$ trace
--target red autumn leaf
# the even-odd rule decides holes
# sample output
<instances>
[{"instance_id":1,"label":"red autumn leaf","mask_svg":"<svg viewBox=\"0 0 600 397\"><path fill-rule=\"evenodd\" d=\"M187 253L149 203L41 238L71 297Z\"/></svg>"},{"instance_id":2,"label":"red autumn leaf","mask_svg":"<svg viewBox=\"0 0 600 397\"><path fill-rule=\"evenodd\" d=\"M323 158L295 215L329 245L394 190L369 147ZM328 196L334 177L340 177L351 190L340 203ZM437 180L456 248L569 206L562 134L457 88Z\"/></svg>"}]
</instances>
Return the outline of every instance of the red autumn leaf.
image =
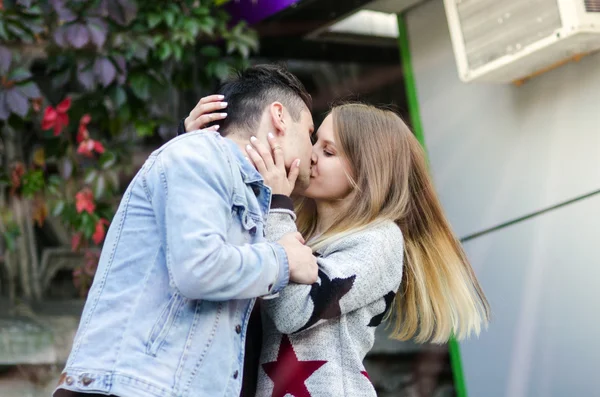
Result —
<instances>
[{"instance_id":1,"label":"red autumn leaf","mask_svg":"<svg viewBox=\"0 0 600 397\"><path fill-rule=\"evenodd\" d=\"M104 239L106 232L105 225L106 227L109 223L107 220L102 218L96 224L95 231L92 237L93 240L95 244L99 245Z\"/></svg>"},{"instance_id":2,"label":"red autumn leaf","mask_svg":"<svg viewBox=\"0 0 600 397\"><path fill-rule=\"evenodd\" d=\"M81 124L80 127L78 131L77 138L76 136L77 143L80 143L88 139L89 137L88 132L86 128L81 128Z\"/></svg>"},{"instance_id":3,"label":"red autumn leaf","mask_svg":"<svg viewBox=\"0 0 600 397\"><path fill-rule=\"evenodd\" d=\"M94 141L90 139L89 139L82 141L79 145L77 151L77 153L87 157L92 157L93 153L92 152L94 148Z\"/></svg>"},{"instance_id":4,"label":"red autumn leaf","mask_svg":"<svg viewBox=\"0 0 600 397\"><path fill-rule=\"evenodd\" d=\"M47 106L45 109L44 114L42 121L42 129L45 130L52 128L55 123L57 117L57 113L55 109L51 106Z\"/></svg>"},{"instance_id":5,"label":"red autumn leaf","mask_svg":"<svg viewBox=\"0 0 600 397\"><path fill-rule=\"evenodd\" d=\"M60 113L66 113L69 109L71 105L71 99L72 98L68 97L62 101L56 106L56 110Z\"/></svg>"},{"instance_id":6,"label":"red autumn leaf","mask_svg":"<svg viewBox=\"0 0 600 397\"><path fill-rule=\"evenodd\" d=\"M53 128L54 130L54 136L58 136L62 131L64 127L68 126L69 120L67 112L71 105L71 99L67 97L66 99L61 102L54 109L51 105L46 107L42 121L42 129L47 130Z\"/></svg>"},{"instance_id":7,"label":"red autumn leaf","mask_svg":"<svg viewBox=\"0 0 600 397\"><path fill-rule=\"evenodd\" d=\"M77 142L80 143L85 140L89 139L89 134L87 129L87 125L89 124L91 120L91 116L88 114L84 114L80 120L77 137Z\"/></svg>"},{"instance_id":8,"label":"red autumn leaf","mask_svg":"<svg viewBox=\"0 0 600 397\"><path fill-rule=\"evenodd\" d=\"M81 212L86 211L91 214L95 211L95 205L92 191L87 187L76 194L76 209L78 213L83 213Z\"/></svg>"},{"instance_id":9,"label":"red autumn leaf","mask_svg":"<svg viewBox=\"0 0 600 397\"><path fill-rule=\"evenodd\" d=\"M101 143L92 139L88 139L81 142L77 150L77 153L87 157L92 157L94 151L99 154L104 153L105 149Z\"/></svg>"},{"instance_id":10,"label":"red autumn leaf","mask_svg":"<svg viewBox=\"0 0 600 397\"><path fill-rule=\"evenodd\" d=\"M94 150L99 154L105 153L104 152L105 150L103 145L98 141L94 141Z\"/></svg>"}]
</instances>

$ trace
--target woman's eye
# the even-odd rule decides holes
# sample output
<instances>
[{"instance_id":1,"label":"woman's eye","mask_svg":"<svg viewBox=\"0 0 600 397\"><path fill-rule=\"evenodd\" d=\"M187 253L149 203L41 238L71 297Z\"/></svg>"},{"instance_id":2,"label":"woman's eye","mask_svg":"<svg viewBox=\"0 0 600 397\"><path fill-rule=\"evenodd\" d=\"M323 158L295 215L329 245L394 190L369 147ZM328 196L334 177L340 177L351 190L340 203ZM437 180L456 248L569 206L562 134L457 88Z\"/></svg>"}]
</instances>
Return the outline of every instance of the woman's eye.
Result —
<instances>
[{"instance_id":1,"label":"woman's eye","mask_svg":"<svg viewBox=\"0 0 600 397\"><path fill-rule=\"evenodd\" d=\"M324 151L324 155L327 157L333 156L334 154L329 152L325 150Z\"/></svg>"}]
</instances>

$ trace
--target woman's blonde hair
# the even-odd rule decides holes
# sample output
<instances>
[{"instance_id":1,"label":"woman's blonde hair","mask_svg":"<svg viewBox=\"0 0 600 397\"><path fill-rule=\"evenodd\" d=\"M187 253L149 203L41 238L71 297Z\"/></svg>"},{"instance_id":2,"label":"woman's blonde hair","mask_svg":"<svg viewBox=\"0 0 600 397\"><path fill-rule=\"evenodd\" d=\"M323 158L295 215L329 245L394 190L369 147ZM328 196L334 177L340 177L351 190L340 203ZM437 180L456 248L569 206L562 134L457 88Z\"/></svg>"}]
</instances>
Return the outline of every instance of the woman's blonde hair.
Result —
<instances>
[{"instance_id":1,"label":"woman's blonde hair","mask_svg":"<svg viewBox=\"0 0 600 397\"><path fill-rule=\"evenodd\" d=\"M489 322L490 308L482 290L459 242L446 219L429 175L424 151L403 120L394 112L363 104L351 103L334 107L331 112L338 151L347 161L351 169L349 177L354 190L353 202L338 215L334 225L319 236L315 236L317 221L314 200L305 198L299 199L296 206L298 228L308 241L312 238L311 247L316 250L332 241L383 220L392 220L401 228L405 242L403 278L391 312L387 317L393 320L392 338L406 340L413 338L418 342L446 343L452 334L459 340L473 333L477 334Z\"/></svg>"}]
</instances>

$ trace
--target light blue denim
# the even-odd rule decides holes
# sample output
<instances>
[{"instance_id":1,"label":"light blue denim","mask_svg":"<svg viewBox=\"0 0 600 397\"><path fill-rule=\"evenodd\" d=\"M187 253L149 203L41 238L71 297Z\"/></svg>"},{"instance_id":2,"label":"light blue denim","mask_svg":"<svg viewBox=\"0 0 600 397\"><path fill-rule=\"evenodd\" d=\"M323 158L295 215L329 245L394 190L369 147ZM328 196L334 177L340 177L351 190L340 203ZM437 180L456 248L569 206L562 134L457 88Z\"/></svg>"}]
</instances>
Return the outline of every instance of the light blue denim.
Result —
<instances>
[{"instance_id":1,"label":"light blue denim","mask_svg":"<svg viewBox=\"0 0 600 397\"><path fill-rule=\"evenodd\" d=\"M72 350L58 387L79 392L112 394L125 397L240 396L246 329L255 297L275 294L288 284L289 274L287 257L282 245L267 242L264 237L266 219L271 199L271 191L234 142L210 131L196 131L173 139L151 154L126 191L107 234L96 275L87 300Z\"/></svg>"}]
</instances>

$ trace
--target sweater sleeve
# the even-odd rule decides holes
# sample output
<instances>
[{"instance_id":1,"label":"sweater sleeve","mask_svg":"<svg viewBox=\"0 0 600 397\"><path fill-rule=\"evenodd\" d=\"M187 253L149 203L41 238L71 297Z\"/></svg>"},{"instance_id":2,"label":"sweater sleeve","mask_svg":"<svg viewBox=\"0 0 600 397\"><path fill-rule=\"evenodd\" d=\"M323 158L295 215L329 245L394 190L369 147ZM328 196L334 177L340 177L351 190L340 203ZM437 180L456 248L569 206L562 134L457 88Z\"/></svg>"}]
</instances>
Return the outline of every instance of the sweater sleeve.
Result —
<instances>
[{"instance_id":1,"label":"sweater sleeve","mask_svg":"<svg viewBox=\"0 0 600 397\"><path fill-rule=\"evenodd\" d=\"M384 298L386 305L385 313L391 304L400 285L402 276L403 254L403 241L401 231L395 224L389 223L345 237L327 248L322 255L318 256L319 274L318 281L312 285L290 284L280 292L277 298L262 302L262 305L280 333L287 334L298 333L316 326L321 323L359 309Z\"/></svg>"},{"instance_id":2,"label":"sweater sleeve","mask_svg":"<svg viewBox=\"0 0 600 397\"><path fill-rule=\"evenodd\" d=\"M265 233L267 241L275 242L282 238L285 234L297 232L297 228L295 222L296 218L291 201L287 196L273 195L269 212L267 219Z\"/></svg>"},{"instance_id":3,"label":"sweater sleeve","mask_svg":"<svg viewBox=\"0 0 600 397\"><path fill-rule=\"evenodd\" d=\"M186 133L185 124L185 118L181 119L178 125L177 133L177 137L178 136L182 135Z\"/></svg>"}]
</instances>

